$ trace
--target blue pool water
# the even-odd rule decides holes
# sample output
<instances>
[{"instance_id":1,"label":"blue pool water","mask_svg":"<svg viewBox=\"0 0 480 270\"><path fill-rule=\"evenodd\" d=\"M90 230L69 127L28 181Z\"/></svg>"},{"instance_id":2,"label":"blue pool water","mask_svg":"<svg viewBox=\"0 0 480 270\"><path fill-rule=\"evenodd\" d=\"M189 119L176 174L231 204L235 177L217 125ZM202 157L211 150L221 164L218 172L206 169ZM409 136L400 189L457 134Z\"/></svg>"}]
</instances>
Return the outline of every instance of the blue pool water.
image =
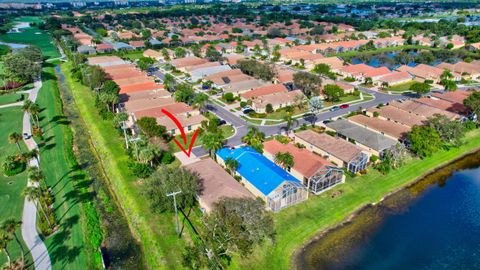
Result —
<instances>
[{"instance_id":1,"label":"blue pool water","mask_svg":"<svg viewBox=\"0 0 480 270\"><path fill-rule=\"evenodd\" d=\"M246 179L265 195L269 194L281 184L285 181L290 181L300 183L300 181L283 169L252 148L247 146L247 147L236 148L234 149L224 148L217 151L217 155L224 160L228 158L236 159L239 164L237 171L240 175Z\"/></svg>"}]
</instances>

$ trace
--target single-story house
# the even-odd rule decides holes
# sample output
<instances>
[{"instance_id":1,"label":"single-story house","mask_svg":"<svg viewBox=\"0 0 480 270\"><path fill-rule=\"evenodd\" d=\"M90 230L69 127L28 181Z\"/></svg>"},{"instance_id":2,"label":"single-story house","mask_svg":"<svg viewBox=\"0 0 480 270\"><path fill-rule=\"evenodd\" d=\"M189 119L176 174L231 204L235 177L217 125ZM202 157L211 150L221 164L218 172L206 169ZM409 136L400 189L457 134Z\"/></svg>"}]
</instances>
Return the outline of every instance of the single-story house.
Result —
<instances>
[{"instance_id":1,"label":"single-story house","mask_svg":"<svg viewBox=\"0 0 480 270\"><path fill-rule=\"evenodd\" d=\"M432 107L422 103L416 102L412 100L408 100L404 101L391 101L390 105L400 109L408 112L411 113L422 116L426 118L433 116L435 114L441 114L446 116L450 119L459 119L462 117L458 114L454 113L441 109L435 108L437 107Z\"/></svg>"},{"instance_id":2,"label":"single-story house","mask_svg":"<svg viewBox=\"0 0 480 270\"><path fill-rule=\"evenodd\" d=\"M96 52L96 51L94 47L87 45L80 45L79 47L78 45L77 51L78 53L83 54L89 54L89 55L97 53Z\"/></svg>"},{"instance_id":3,"label":"single-story house","mask_svg":"<svg viewBox=\"0 0 480 270\"><path fill-rule=\"evenodd\" d=\"M288 89L282 84L269 84L271 85L262 86L241 94L240 97L241 95L242 100L246 101L250 99L254 99L259 97L276 93L284 93L288 92Z\"/></svg>"},{"instance_id":4,"label":"single-story house","mask_svg":"<svg viewBox=\"0 0 480 270\"><path fill-rule=\"evenodd\" d=\"M362 114L358 114L348 118L348 121L373 131L381 134L390 138L401 141L405 141L408 133L411 128L407 126L391 121L385 120L379 118L373 117L369 117Z\"/></svg>"},{"instance_id":5,"label":"single-story house","mask_svg":"<svg viewBox=\"0 0 480 270\"><path fill-rule=\"evenodd\" d=\"M254 198L254 196L219 165L211 159L207 158L185 166L185 168L191 172L196 173L199 177L199 185L201 188L198 195L199 204L202 210L208 213L213 209L215 203L216 203L222 198Z\"/></svg>"},{"instance_id":6,"label":"single-story house","mask_svg":"<svg viewBox=\"0 0 480 270\"><path fill-rule=\"evenodd\" d=\"M303 91L299 90L295 90L288 92L279 92L266 95L259 96L253 99L252 100L252 109L259 113L266 113L266 107L270 104L273 110L276 110L288 106L295 105L296 99L300 97L304 97Z\"/></svg>"},{"instance_id":7,"label":"single-story house","mask_svg":"<svg viewBox=\"0 0 480 270\"><path fill-rule=\"evenodd\" d=\"M392 72L382 76L377 80L379 85L387 84L385 85L392 86L400 84L405 83L406 83L412 80L412 76L407 72Z\"/></svg>"},{"instance_id":8,"label":"single-story house","mask_svg":"<svg viewBox=\"0 0 480 270\"><path fill-rule=\"evenodd\" d=\"M397 144L396 140L361 126L353 123L345 119L342 119L332 122L326 124L326 129L336 132L338 136L347 140L353 142L357 145L368 151L372 154L377 156L381 156L385 150L386 150Z\"/></svg>"},{"instance_id":9,"label":"single-story house","mask_svg":"<svg viewBox=\"0 0 480 270\"><path fill-rule=\"evenodd\" d=\"M276 140L271 140L264 143L264 155L271 160L275 162L275 158L276 154L281 152L283 153L287 152L292 155L294 162L293 167L288 170L295 177L303 182L314 194L318 194L329 189L334 186L345 181L345 176L342 170L337 168L331 163L325 159L305 149L301 149L291 143L285 144L281 143Z\"/></svg>"},{"instance_id":10,"label":"single-story house","mask_svg":"<svg viewBox=\"0 0 480 270\"><path fill-rule=\"evenodd\" d=\"M303 201L307 199L308 195L307 187L302 184L301 181L252 148L248 146L234 149L228 148L224 148L217 151L217 160L221 165L225 166L225 161L229 158L234 159L240 164L236 172L242 177L241 181L247 189L257 197L259 197L265 201L268 208L275 212L279 211L285 208Z\"/></svg>"},{"instance_id":11,"label":"single-story house","mask_svg":"<svg viewBox=\"0 0 480 270\"><path fill-rule=\"evenodd\" d=\"M422 125L426 123L426 117L406 111L400 109L391 105L390 105L379 108L370 108L366 111L366 115L372 117L377 117L380 119L391 121L410 127L412 127L415 125Z\"/></svg>"},{"instance_id":12,"label":"single-story house","mask_svg":"<svg viewBox=\"0 0 480 270\"><path fill-rule=\"evenodd\" d=\"M416 99L415 102L421 103L436 108L454 113L464 115L468 112L468 108L462 103L455 102L451 102L446 100L440 99L434 97L428 98L430 97L421 97L423 98Z\"/></svg>"},{"instance_id":13,"label":"single-story house","mask_svg":"<svg viewBox=\"0 0 480 270\"><path fill-rule=\"evenodd\" d=\"M226 65L218 65L220 66L215 66L207 67L196 69L190 72L191 77L190 77L192 82L193 81L195 82L206 77L207 76L220 72L226 71L231 69L230 66Z\"/></svg>"},{"instance_id":14,"label":"single-story house","mask_svg":"<svg viewBox=\"0 0 480 270\"><path fill-rule=\"evenodd\" d=\"M252 77L248 78L244 77L239 77L244 75L235 75L237 76L232 76L235 78L240 78L243 80L235 82L231 82L228 84L223 85L221 88L222 88L224 92L231 92L236 94L241 93L255 89L265 86L270 84L264 82L260 80L255 79ZM232 77L228 77L229 81Z\"/></svg>"},{"instance_id":15,"label":"single-story house","mask_svg":"<svg viewBox=\"0 0 480 270\"><path fill-rule=\"evenodd\" d=\"M353 173L357 173L366 169L371 153L364 150L360 147L337 137L333 137L325 133L318 133L311 130L306 130L296 133L295 134L295 143L299 143L305 146L310 151L318 154L326 158L337 166L342 167Z\"/></svg>"},{"instance_id":16,"label":"single-story house","mask_svg":"<svg viewBox=\"0 0 480 270\"><path fill-rule=\"evenodd\" d=\"M102 53L108 53L113 52L114 48L113 49L113 45L105 43L100 44L96 45L96 48L97 52Z\"/></svg>"}]
</instances>

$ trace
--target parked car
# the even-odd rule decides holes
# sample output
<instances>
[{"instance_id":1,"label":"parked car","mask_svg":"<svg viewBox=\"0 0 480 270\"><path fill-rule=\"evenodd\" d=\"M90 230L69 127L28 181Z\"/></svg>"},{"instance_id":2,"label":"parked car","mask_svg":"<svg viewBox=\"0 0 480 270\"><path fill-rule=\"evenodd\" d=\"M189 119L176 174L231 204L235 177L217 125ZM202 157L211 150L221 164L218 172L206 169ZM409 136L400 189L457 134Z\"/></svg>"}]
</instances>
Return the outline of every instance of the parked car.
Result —
<instances>
[{"instance_id":1,"label":"parked car","mask_svg":"<svg viewBox=\"0 0 480 270\"><path fill-rule=\"evenodd\" d=\"M332 106L334 107L330 108L330 111L333 111L331 112L336 111L340 109L338 106Z\"/></svg>"},{"instance_id":2,"label":"parked car","mask_svg":"<svg viewBox=\"0 0 480 270\"><path fill-rule=\"evenodd\" d=\"M245 114L247 114L251 112L255 112L254 111L252 108L246 107L244 108L243 108L242 112Z\"/></svg>"},{"instance_id":3,"label":"parked car","mask_svg":"<svg viewBox=\"0 0 480 270\"><path fill-rule=\"evenodd\" d=\"M218 118L216 118L217 125L220 126L225 125L227 122L225 120Z\"/></svg>"},{"instance_id":4,"label":"parked car","mask_svg":"<svg viewBox=\"0 0 480 270\"><path fill-rule=\"evenodd\" d=\"M339 105L341 106L338 108L343 109L349 108L349 104L341 104L343 105Z\"/></svg>"},{"instance_id":5,"label":"parked car","mask_svg":"<svg viewBox=\"0 0 480 270\"><path fill-rule=\"evenodd\" d=\"M30 138L31 136L27 133L23 133L23 139L26 140Z\"/></svg>"}]
</instances>

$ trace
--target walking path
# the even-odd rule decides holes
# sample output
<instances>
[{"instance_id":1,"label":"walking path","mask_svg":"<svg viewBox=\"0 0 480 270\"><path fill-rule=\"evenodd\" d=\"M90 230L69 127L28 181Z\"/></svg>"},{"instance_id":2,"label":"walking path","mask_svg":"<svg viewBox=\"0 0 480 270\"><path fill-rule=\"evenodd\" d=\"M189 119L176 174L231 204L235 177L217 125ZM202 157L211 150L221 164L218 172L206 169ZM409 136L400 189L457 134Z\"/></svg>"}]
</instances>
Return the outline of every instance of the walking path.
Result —
<instances>
[{"instance_id":1,"label":"walking path","mask_svg":"<svg viewBox=\"0 0 480 270\"><path fill-rule=\"evenodd\" d=\"M40 237L37 231L36 226L37 209L33 201L31 201L25 198L22 220L22 225L21 227L23 239L31 254L34 262L35 270L51 270L51 263L47 248ZM33 103L36 99L39 91L42 86L42 80L37 80L34 84L34 88L29 91L29 98ZM31 134L31 125L29 113L25 112L23 119L23 133ZM37 149L38 146L31 136L29 139L25 139L24 142L29 150ZM32 159L29 164L32 167L38 167L39 165L38 161L40 158L37 159ZM33 185L30 181L29 186Z\"/></svg>"},{"instance_id":2,"label":"walking path","mask_svg":"<svg viewBox=\"0 0 480 270\"><path fill-rule=\"evenodd\" d=\"M18 102L12 103L1 105L0 104L0 108L4 108L16 106L21 106L23 105L23 101Z\"/></svg>"}]
</instances>

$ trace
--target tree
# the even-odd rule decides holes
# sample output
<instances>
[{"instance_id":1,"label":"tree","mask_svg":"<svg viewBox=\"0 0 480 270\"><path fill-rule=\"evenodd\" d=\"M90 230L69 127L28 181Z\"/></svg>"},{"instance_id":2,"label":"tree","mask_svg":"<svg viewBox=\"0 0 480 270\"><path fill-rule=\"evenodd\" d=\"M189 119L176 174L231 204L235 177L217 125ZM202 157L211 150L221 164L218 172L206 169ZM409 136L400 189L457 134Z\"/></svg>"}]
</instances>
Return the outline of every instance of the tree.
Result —
<instances>
[{"instance_id":1,"label":"tree","mask_svg":"<svg viewBox=\"0 0 480 270\"><path fill-rule=\"evenodd\" d=\"M11 144L16 144L18 151L21 151L19 143L22 139L22 135L16 132L13 132L9 134L8 138L8 142Z\"/></svg>"},{"instance_id":2,"label":"tree","mask_svg":"<svg viewBox=\"0 0 480 270\"><path fill-rule=\"evenodd\" d=\"M425 83L415 82L409 88L409 90L411 90L418 94L420 96L429 92L431 88L431 86Z\"/></svg>"},{"instance_id":3,"label":"tree","mask_svg":"<svg viewBox=\"0 0 480 270\"><path fill-rule=\"evenodd\" d=\"M458 87L457 86L456 82L453 80L446 80L442 81L442 83L443 87L444 85L444 90L447 91L453 91L457 90Z\"/></svg>"},{"instance_id":4,"label":"tree","mask_svg":"<svg viewBox=\"0 0 480 270\"><path fill-rule=\"evenodd\" d=\"M17 235L16 232L20 227L22 223L22 222L17 220L13 218L9 218L3 222L0 228L0 230L4 232L11 238L12 235L14 239L15 239L21 251L22 264L24 261L24 250L22 244L21 244Z\"/></svg>"},{"instance_id":5,"label":"tree","mask_svg":"<svg viewBox=\"0 0 480 270\"><path fill-rule=\"evenodd\" d=\"M433 128L429 126L414 126L408 135L411 144L411 148L414 153L423 158L431 156L435 152L439 150L443 146L442 141L438 132Z\"/></svg>"},{"instance_id":6,"label":"tree","mask_svg":"<svg viewBox=\"0 0 480 270\"><path fill-rule=\"evenodd\" d=\"M433 116L428 118L428 125L436 130L440 136L443 142L458 146L462 144L462 140L465 135L466 131L464 125L460 122L455 120L451 120L446 116L442 114L434 114Z\"/></svg>"},{"instance_id":7,"label":"tree","mask_svg":"<svg viewBox=\"0 0 480 270\"><path fill-rule=\"evenodd\" d=\"M172 213L175 209L171 198L167 197L167 194L173 192L180 191L183 192L176 197L177 208L184 209L195 206L198 189L198 184L199 178L197 174L194 174L183 168L164 166L162 165L157 171L152 174L152 176L146 179L144 185L144 193L153 211L159 213L168 211Z\"/></svg>"},{"instance_id":8,"label":"tree","mask_svg":"<svg viewBox=\"0 0 480 270\"><path fill-rule=\"evenodd\" d=\"M231 171L232 175L235 175L236 170L237 170L240 164L239 163L236 159L229 157L227 159L226 157L225 163L226 167Z\"/></svg>"},{"instance_id":9,"label":"tree","mask_svg":"<svg viewBox=\"0 0 480 270\"><path fill-rule=\"evenodd\" d=\"M0 250L4 252L6 255L7 259L7 263L10 267L11 265L11 258L10 254L8 250L8 243L13 239L8 234L1 232L0 233Z\"/></svg>"},{"instance_id":10,"label":"tree","mask_svg":"<svg viewBox=\"0 0 480 270\"><path fill-rule=\"evenodd\" d=\"M216 50L214 46L209 46L206 51L205 56L208 60L212 62L216 61L220 61L222 58L222 53Z\"/></svg>"},{"instance_id":11,"label":"tree","mask_svg":"<svg viewBox=\"0 0 480 270\"><path fill-rule=\"evenodd\" d=\"M209 152L209 156L212 157L212 151L214 154L214 159L216 159L216 155L215 153L223 147L224 137L222 133L220 132L215 132L209 131L211 132L206 132L202 138L203 145Z\"/></svg>"},{"instance_id":12,"label":"tree","mask_svg":"<svg viewBox=\"0 0 480 270\"><path fill-rule=\"evenodd\" d=\"M238 252L243 257L248 256L252 252L254 247L259 244L268 239L273 240L275 232L273 219L270 213L265 210L265 206L260 201L249 198L221 198L214 206L212 212L204 217L205 231L204 237L207 248L211 254L210 258L214 257L228 260L233 254Z\"/></svg>"},{"instance_id":13,"label":"tree","mask_svg":"<svg viewBox=\"0 0 480 270\"><path fill-rule=\"evenodd\" d=\"M263 153L263 143L265 139L265 134L258 129L257 127L253 126L249 126L247 134L243 137L242 136L242 141L256 150L261 153Z\"/></svg>"},{"instance_id":14,"label":"tree","mask_svg":"<svg viewBox=\"0 0 480 270\"><path fill-rule=\"evenodd\" d=\"M272 113L274 112L272 104L269 103L267 104L265 109L266 113Z\"/></svg>"},{"instance_id":15,"label":"tree","mask_svg":"<svg viewBox=\"0 0 480 270\"><path fill-rule=\"evenodd\" d=\"M140 57L137 62L137 66L142 70L144 71L148 69L149 67L155 63L155 60L149 57Z\"/></svg>"},{"instance_id":16,"label":"tree","mask_svg":"<svg viewBox=\"0 0 480 270\"><path fill-rule=\"evenodd\" d=\"M46 178L43 172L37 167L32 167L29 169L28 178L33 182L41 185L42 183L45 179Z\"/></svg>"},{"instance_id":17,"label":"tree","mask_svg":"<svg viewBox=\"0 0 480 270\"><path fill-rule=\"evenodd\" d=\"M183 102L188 103L192 102L194 97L195 97L195 93L193 87L190 85L186 83L181 83L181 84L176 85L174 95L175 101L179 102Z\"/></svg>"},{"instance_id":18,"label":"tree","mask_svg":"<svg viewBox=\"0 0 480 270\"><path fill-rule=\"evenodd\" d=\"M206 108L208 100L209 100L209 96L203 93L198 93L200 94L196 94L193 100L192 104L201 111L202 111Z\"/></svg>"},{"instance_id":19,"label":"tree","mask_svg":"<svg viewBox=\"0 0 480 270\"><path fill-rule=\"evenodd\" d=\"M186 50L180 47L177 47L174 52L175 56L175 58L181 58L185 57L187 53Z\"/></svg>"},{"instance_id":20,"label":"tree","mask_svg":"<svg viewBox=\"0 0 480 270\"><path fill-rule=\"evenodd\" d=\"M296 124L298 125L298 120L294 118L293 117L291 113L287 113L283 118L283 120L286 124L285 128L287 133L288 134L292 127Z\"/></svg>"},{"instance_id":21,"label":"tree","mask_svg":"<svg viewBox=\"0 0 480 270\"><path fill-rule=\"evenodd\" d=\"M408 151L404 144L397 143L397 144L393 146L385 151L382 157L382 162L388 161L387 162L391 168L396 169L400 168L405 162L409 155Z\"/></svg>"},{"instance_id":22,"label":"tree","mask_svg":"<svg viewBox=\"0 0 480 270\"><path fill-rule=\"evenodd\" d=\"M52 225L51 222L47 215L46 211L40 202L41 197L42 199L43 193L40 187L30 186L28 186L23 190L22 195L28 199L28 200L33 201L35 205L40 211L51 228Z\"/></svg>"},{"instance_id":23,"label":"tree","mask_svg":"<svg viewBox=\"0 0 480 270\"><path fill-rule=\"evenodd\" d=\"M4 57L3 63L4 67L4 71L8 80L13 81L24 83L33 81L40 75L41 71L41 67L40 63L34 62L27 58L23 55L18 53L14 53L8 55Z\"/></svg>"},{"instance_id":24,"label":"tree","mask_svg":"<svg viewBox=\"0 0 480 270\"><path fill-rule=\"evenodd\" d=\"M324 86L323 93L328 101L337 102L341 100L339 99L345 95L345 94L343 89L337 85L333 84L329 84Z\"/></svg>"},{"instance_id":25,"label":"tree","mask_svg":"<svg viewBox=\"0 0 480 270\"><path fill-rule=\"evenodd\" d=\"M29 46L22 49L16 51L16 53L24 57L32 62L37 63L41 63L43 60L43 56L41 50L38 48L33 46Z\"/></svg>"},{"instance_id":26,"label":"tree","mask_svg":"<svg viewBox=\"0 0 480 270\"><path fill-rule=\"evenodd\" d=\"M165 127L157 124L156 118L152 117L142 117L136 121L136 125L139 127L143 134L150 138L155 137L165 137L167 131Z\"/></svg>"},{"instance_id":27,"label":"tree","mask_svg":"<svg viewBox=\"0 0 480 270\"><path fill-rule=\"evenodd\" d=\"M274 162L284 169L288 171L294 166L294 159L291 153L287 152L279 152L275 154L274 158Z\"/></svg>"},{"instance_id":28,"label":"tree","mask_svg":"<svg viewBox=\"0 0 480 270\"><path fill-rule=\"evenodd\" d=\"M154 164L154 163L157 159L161 157L162 153L162 151L158 146L151 144L147 144L146 146L139 150L139 159L144 163L149 163L152 168Z\"/></svg>"},{"instance_id":29,"label":"tree","mask_svg":"<svg viewBox=\"0 0 480 270\"><path fill-rule=\"evenodd\" d=\"M32 122L38 127L39 127L39 123L38 114L40 110L39 106L35 103L33 103L30 99L26 99L28 100L25 100L23 106L22 105L22 110L27 113L29 113L32 118ZM36 117L33 117L34 116Z\"/></svg>"},{"instance_id":30,"label":"tree","mask_svg":"<svg viewBox=\"0 0 480 270\"><path fill-rule=\"evenodd\" d=\"M477 116L477 121L480 120L480 92L476 91L474 92L472 92L463 102L463 104L469 108L472 112L474 114Z\"/></svg>"},{"instance_id":31,"label":"tree","mask_svg":"<svg viewBox=\"0 0 480 270\"><path fill-rule=\"evenodd\" d=\"M272 28L268 29L267 33L267 37L269 38L273 38L282 36L282 33L280 29L278 28Z\"/></svg>"},{"instance_id":32,"label":"tree","mask_svg":"<svg viewBox=\"0 0 480 270\"><path fill-rule=\"evenodd\" d=\"M322 64L317 64L312 71L319 74L329 75L331 71L330 70L330 66L326 64L320 63Z\"/></svg>"},{"instance_id":33,"label":"tree","mask_svg":"<svg viewBox=\"0 0 480 270\"><path fill-rule=\"evenodd\" d=\"M162 48L162 52L161 50L164 60L168 61L171 60L170 55L167 49L165 47L163 50Z\"/></svg>"},{"instance_id":34,"label":"tree","mask_svg":"<svg viewBox=\"0 0 480 270\"><path fill-rule=\"evenodd\" d=\"M304 72L299 72L294 74L293 79L295 85L301 89L304 94L308 97L315 96L319 94L322 81L320 77L316 75L310 73Z\"/></svg>"},{"instance_id":35,"label":"tree","mask_svg":"<svg viewBox=\"0 0 480 270\"><path fill-rule=\"evenodd\" d=\"M262 79L268 81L272 80L275 75L275 71L273 66L269 64L260 62L252 59L246 59L238 61L238 63L239 69L244 73L248 75L252 76L258 79Z\"/></svg>"}]
</instances>

